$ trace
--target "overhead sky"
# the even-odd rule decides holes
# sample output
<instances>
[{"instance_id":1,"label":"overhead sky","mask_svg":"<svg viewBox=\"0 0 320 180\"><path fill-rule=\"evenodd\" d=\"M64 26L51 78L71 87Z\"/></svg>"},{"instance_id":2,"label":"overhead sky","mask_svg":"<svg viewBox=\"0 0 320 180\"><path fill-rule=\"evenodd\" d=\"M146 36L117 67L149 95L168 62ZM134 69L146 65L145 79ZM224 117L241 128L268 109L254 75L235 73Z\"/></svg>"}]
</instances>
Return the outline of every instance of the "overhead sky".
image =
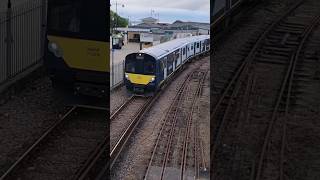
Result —
<instances>
[{"instance_id":1,"label":"overhead sky","mask_svg":"<svg viewBox=\"0 0 320 180\"><path fill-rule=\"evenodd\" d=\"M111 0L111 10L116 11L116 1L118 5L117 8L118 14L123 17L128 18L132 21L138 21L146 17L150 17L152 12L152 17L157 18L159 13L159 18L160 22L164 22L171 23L177 20L187 21L208 22L210 21L210 0Z\"/></svg>"}]
</instances>

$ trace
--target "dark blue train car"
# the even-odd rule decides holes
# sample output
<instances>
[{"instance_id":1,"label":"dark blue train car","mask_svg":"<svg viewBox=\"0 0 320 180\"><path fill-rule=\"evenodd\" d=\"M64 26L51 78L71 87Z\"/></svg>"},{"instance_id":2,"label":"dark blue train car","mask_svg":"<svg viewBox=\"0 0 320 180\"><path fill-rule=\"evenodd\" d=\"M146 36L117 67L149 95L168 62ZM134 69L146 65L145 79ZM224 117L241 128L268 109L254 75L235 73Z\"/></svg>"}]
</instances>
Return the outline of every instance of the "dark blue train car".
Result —
<instances>
[{"instance_id":1,"label":"dark blue train car","mask_svg":"<svg viewBox=\"0 0 320 180\"><path fill-rule=\"evenodd\" d=\"M165 83L167 79L177 71L182 65L191 59L202 54L207 53L210 49L210 35L202 35L200 36L193 36L185 38L177 39L154 46L126 56L125 61L124 83L128 91L136 95L147 95L153 94Z\"/></svg>"}]
</instances>

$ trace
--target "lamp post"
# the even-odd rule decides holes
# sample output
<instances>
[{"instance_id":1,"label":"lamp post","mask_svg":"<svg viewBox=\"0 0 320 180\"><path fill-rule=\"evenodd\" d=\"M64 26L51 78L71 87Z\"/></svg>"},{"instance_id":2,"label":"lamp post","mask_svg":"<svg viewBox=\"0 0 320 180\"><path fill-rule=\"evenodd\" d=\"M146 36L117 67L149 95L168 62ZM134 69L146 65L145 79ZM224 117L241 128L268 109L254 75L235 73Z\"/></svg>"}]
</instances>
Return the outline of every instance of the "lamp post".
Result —
<instances>
[{"instance_id":1,"label":"lamp post","mask_svg":"<svg viewBox=\"0 0 320 180\"><path fill-rule=\"evenodd\" d=\"M117 12L118 8L118 4L119 4L117 1L115 3L116 13L115 17L115 21L114 25L115 23L115 28L117 28L118 24L118 10ZM121 7L125 7L124 4L120 4L121 6ZM109 5L112 6L112 4Z\"/></svg>"}]
</instances>

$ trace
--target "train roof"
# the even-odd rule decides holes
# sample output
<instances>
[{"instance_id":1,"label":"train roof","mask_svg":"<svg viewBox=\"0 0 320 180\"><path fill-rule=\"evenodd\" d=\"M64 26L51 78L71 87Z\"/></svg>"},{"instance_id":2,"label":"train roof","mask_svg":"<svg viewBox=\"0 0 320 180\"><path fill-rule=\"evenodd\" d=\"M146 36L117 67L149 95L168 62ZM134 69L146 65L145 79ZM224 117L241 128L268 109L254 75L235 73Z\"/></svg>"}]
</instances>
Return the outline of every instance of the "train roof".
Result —
<instances>
[{"instance_id":1,"label":"train roof","mask_svg":"<svg viewBox=\"0 0 320 180\"><path fill-rule=\"evenodd\" d=\"M139 53L143 53L148 54L152 56L157 59L161 58L161 57L174 51L182 47L188 43L193 42L209 39L211 37L208 35L200 35L198 36L191 36L189 37L176 39L163 43L147 48L139 51Z\"/></svg>"}]
</instances>

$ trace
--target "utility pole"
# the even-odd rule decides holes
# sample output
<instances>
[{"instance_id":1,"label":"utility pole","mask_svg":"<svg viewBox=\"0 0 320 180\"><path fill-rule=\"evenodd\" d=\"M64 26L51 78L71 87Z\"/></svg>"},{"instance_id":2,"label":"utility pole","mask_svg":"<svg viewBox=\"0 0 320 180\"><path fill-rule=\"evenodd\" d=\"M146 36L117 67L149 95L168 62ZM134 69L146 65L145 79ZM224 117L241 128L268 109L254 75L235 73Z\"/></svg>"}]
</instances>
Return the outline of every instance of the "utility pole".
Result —
<instances>
[{"instance_id":1,"label":"utility pole","mask_svg":"<svg viewBox=\"0 0 320 180\"><path fill-rule=\"evenodd\" d=\"M116 0L116 19L115 28L117 28L118 21L118 17L117 6L118 4Z\"/></svg>"},{"instance_id":2,"label":"utility pole","mask_svg":"<svg viewBox=\"0 0 320 180\"><path fill-rule=\"evenodd\" d=\"M119 8L117 8L118 4L116 0L115 4L116 8L115 16L115 20L114 25L115 23L115 30L117 28L118 24L118 13L117 9ZM122 7L125 7L124 4L121 4ZM110 5L111 7L111 4Z\"/></svg>"}]
</instances>

